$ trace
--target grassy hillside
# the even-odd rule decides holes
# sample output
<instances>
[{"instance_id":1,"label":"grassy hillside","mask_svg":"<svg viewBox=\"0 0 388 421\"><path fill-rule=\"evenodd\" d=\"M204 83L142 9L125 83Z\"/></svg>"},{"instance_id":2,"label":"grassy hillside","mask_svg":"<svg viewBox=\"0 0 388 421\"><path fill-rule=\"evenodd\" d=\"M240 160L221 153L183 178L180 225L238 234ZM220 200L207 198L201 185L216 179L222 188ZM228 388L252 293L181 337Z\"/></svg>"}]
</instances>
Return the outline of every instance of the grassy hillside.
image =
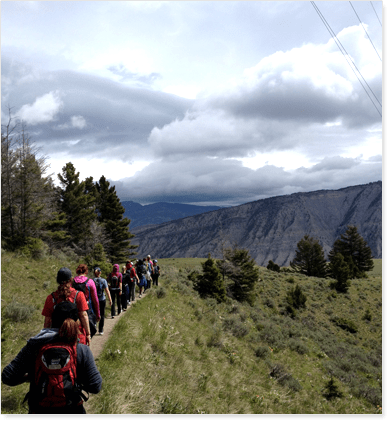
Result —
<instances>
[{"instance_id":1,"label":"grassy hillside","mask_svg":"<svg viewBox=\"0 0 388 421\"><path fill-rule=\"evenodd\" d=\"M370 414L381 413L382 292L381 261L376 262L375 269L367 279L353 280L348 294L336 293L328 287L331 280L305 277L293 274L271 272L261 267L255 306L251 307L232 301L218 306L213 299L201 300L186 277L193 268L200 268L201 259L160 259L162 274L159 287L152 290L119 320L97 363L103 378L103 388L99 395L91 398L87 405L88 413L145 413L260 413L269 414L292 413L327 413ZM45 297L55 288L55 275L58 268L66 264L74 270L76 263L61 261L26 262L7 253L2 255L2 368L12 359L28 337L36 333L43 325L43 318L40 314ZM12 388L2 385L2 413L27 413L20 405L27 388L27 384ZM298 311L295 320L284 314L286 292L298 283L307 297L306 309ZM6 314L7 308L15 302L30 309L26 321L14 322ZM331 377L343 397L325 398Z\"/></svg>"}]
</instances>

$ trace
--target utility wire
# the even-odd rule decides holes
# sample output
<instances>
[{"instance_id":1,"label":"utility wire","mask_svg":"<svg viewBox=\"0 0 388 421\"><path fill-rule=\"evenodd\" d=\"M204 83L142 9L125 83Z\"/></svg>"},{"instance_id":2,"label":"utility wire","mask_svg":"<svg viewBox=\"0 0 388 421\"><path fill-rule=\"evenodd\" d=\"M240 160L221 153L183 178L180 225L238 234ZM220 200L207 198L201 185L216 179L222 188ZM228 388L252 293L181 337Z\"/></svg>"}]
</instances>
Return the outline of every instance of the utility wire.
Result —
<instances>
[{"instance_id":1,"label":"utility wire","mask_svg":"<svg viewBox=\"0 0 388 421\"><path fill-rule=\"evenodd\" d=\"M380 102L361 74L357 67L337 37L316 5L314 1L311 1L311 3L315 9L317 13L333 38L341 52L344 56L361 85L366 93L379 114L382 118L382 114L371 97L363 84L360 79L355 70L356 69L367 86L372 93L378 103L382 107Z\"/></svg>"},{"instance_id":2,"label":"utility wire","mask_svg":"<svg viewBox=\"0 0 388 421\"><path fill-rule=\"evenodd\" d=\"M373 47L380 60L381 62L382 60L377 50L374 45L365 28L357 13L352 4L350 0L349 2L350 4L357 17L365 32Z\"/></svg>"},{"instance_id":3,"label":"utility wire","mask_svg":"<svg viewBox=\"0 0 388 421\"><path fill-rule=\"evenodd\" d=\"M378 15L373 5L372 1L370 1L370 3L376 15L377 19L378 19L381 26L382 28L382 24Z\"/></svg>"}]
</instances>

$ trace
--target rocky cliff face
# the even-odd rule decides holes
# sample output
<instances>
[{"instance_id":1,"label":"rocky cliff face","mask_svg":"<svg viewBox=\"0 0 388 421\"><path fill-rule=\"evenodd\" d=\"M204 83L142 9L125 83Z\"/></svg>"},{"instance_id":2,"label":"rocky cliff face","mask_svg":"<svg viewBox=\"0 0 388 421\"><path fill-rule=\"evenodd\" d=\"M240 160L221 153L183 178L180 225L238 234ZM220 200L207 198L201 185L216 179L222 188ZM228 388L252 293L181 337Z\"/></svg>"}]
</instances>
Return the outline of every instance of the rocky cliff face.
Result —
<instances>
[{"instance_id":1,"label":"rocky cliff face","mask_svg":"<svg viewBox=\"0 0 388 421\"><path fill-rule=\"evenodd\" d=\"M306 193L298 193L265 199L234 207L222 209L157 225L151 228L139 227L131 231L137 236L133 240L133 244L139 244L138 255L143 257L148 254L156 258L179 257L207 257L208 253L217 258L222 257L222 248L236 245L240 248L246 248L258 264L266 266L271 259L280 266L288 266L294 255L298 242L306 235L319 239L327 256L335 241L346 229L347 225L355 225L370 247L375 258L382 258L382 182L377 182L369 184L349 187L338 190L325 190Z\"/></svg>"}]
</instances>

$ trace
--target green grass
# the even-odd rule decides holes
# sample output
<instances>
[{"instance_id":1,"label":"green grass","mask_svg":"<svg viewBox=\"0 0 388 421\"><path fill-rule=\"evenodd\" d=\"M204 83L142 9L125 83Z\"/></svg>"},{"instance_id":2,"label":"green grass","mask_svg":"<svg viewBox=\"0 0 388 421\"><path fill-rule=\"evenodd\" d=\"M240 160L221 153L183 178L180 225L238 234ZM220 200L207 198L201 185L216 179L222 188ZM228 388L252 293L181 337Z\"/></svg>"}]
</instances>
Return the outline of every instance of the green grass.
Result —
<instances>
[{"instance_id":1,"label":"green grass","mask_svg":"<svg viewBox=\"0 0 388 421\"><path fill-rule=\"evenodd\" d=\"M307 277L295 274L272 272L260 267L260 278L256 290L256 301L253 307L230 300L223 304L199 298L186 276L194 269L201 269L201 262L207 259L159 259L162 272L159 287L153 289L119 320L97 363L103 379L103 388L99 395L92 396L87 405L88 413L115 414L202 414L235 414L239 413L276 414L381 414L382 302L381 261L375 261L376 267L367 279L352 280L348 294L339 294L330 289L330 280ZM7 253L2 258L2 317L6 305L16 296L24 303L37 309L29 321L15 322L2 318L2 367L9 362L24 344L28 336L37 332L43 326L43 318L40 314L45 298L55 284L55 271L65 263L54 264L51 270L49 261L28 263ZM27 413L20 405L27 390L27 384L12 388L2 385L2 413ZM285 312L287 291L298 284L307 297L306 309L297 310L294 320ZM328 400L323 396L332 377L343 397ZM331 320L345 319L358 328L356 333L348 332ZM11 273L26 271L34 278L22 277L15 286ZM51 282L50 288L42 289L43 282ZM371 321L363 318L369 308ZM166 292L158 297L157 290L163 288ZM77 264L68 263L73 271Z\"/></svg>"}]
</instances>

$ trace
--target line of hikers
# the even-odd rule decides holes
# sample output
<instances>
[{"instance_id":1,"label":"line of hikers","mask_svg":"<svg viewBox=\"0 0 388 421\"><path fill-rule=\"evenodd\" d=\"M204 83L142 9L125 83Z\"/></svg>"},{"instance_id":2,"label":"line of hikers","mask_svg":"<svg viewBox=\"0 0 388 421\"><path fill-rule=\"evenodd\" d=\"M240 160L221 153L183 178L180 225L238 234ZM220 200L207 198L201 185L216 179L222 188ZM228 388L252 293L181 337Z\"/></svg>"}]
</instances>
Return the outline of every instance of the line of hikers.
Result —
<instances>
[{"instance_id":1,"label":"line of hikers","mask_svg":"<svg viewBox=\"0 0 388 421\"><path fill-rule=\"evenodd\" d=\"M42 313L44 317L44 328L35 336L30 338L12 362L2 370L2 382L12 387L29 381L30 387L24 401L28 401L29 413L42 414L55 414L86 413L83 404L89 398L82 392L97 393L101 390L102 379L95 363L93 355L89 347L91 339L97 331L97 322L99 333L103 334L106 299L110 302L112 319L115 315L115 302L117 302L118 314L135 300L135 289L137 284L141 298L143 290L151 288L151 281L157 287L160 269L156 259L152 261L150 256L137 260L135 266L128 260L120 273L118 264L113 265L113 269L106 279L101 278L101 268L95 267L93 280L88 278L88 268L86 264L82 264L77 267L74 280L70 269L65 267L60 269L57 274L58 289L47 296Z\"/></svg>"}]
</instances>

